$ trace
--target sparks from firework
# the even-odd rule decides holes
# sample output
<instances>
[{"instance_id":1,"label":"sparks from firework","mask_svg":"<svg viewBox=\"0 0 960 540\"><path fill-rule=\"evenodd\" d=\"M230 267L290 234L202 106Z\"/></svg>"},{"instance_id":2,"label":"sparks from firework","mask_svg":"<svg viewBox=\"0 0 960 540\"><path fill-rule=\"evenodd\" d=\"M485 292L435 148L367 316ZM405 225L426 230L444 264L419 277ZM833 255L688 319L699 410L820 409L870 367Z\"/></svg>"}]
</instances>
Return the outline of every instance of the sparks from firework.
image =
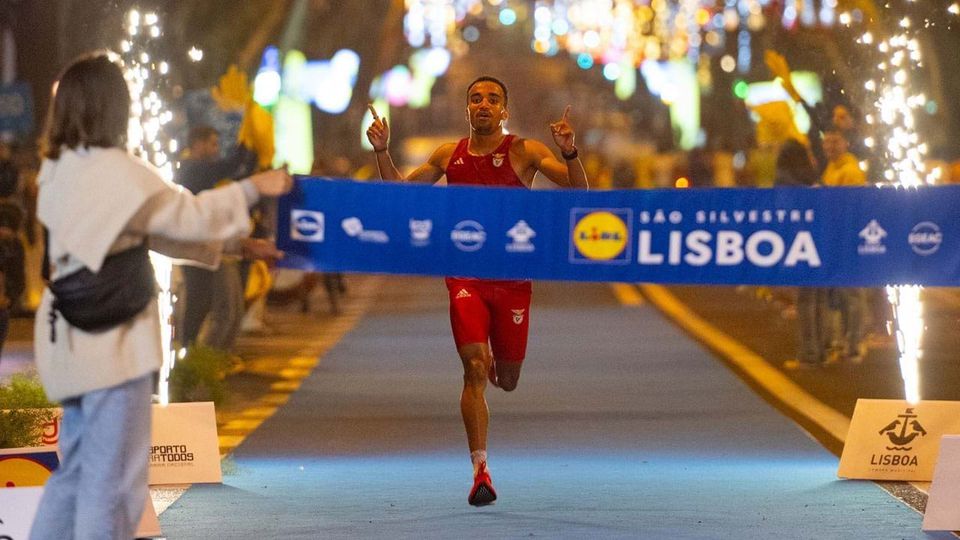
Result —
<instances>
[{"instance_id":1,"label":"sparks from firework","mask_svg":"<svg viewBox=\"0 0 960 540\"><path fill-rule=\"evenodd\" d=\"M917 131L917 115L927 103L924 93L913 91L909 74L912 66L923 67L923 59L918 40L914 36L912 17L906 16L899 19L892 34L885 39L876 37L870 32L864 32L857 41L861 44L873 48L882 60L876 65L876 76L865 81L864 88L873 101L875 113L866 115L866 121L879 136L865 138L863 142L882 159L884 181L909 189L936 183L937 172L925 170L925 160L928 149ZM925 329L921 286L888 286L885 291L893 310L893 329L899 353L899 362L905 397L909 403L916 404L921 400L919 363L923 355L922 342ZM876 142L884 140L887 144L881 145Z\"/></svg>"},{"instance_id":2,"label":"sparks from firework","mask_svg":"<svg viewBox=\"0 0 960 540\"><path fill-rule=\"evenodd\" d=\"M173 165L168 153L173 154L177 152L177 142L167 136L162 127L172 120L172 115L163 100L162 95L170 65L154 53L157 44L156 39L162 35L158 16L154 13L142 13L136 9L131 9L125 18L125 28L127 35L120 45L126 78L131 89L132 103L131 117L128 126L128 137L131 148L158 168L162 178L169 183L173 181ZM165 345L158 389L159 403L166 405L169 401L169 374L175 360L172 349L172 321L174 298L171 289L172 264L169 258L151 252L151 258L160 290L158 299L161 325L161 342Z\"/></svg>"}]
</instances>

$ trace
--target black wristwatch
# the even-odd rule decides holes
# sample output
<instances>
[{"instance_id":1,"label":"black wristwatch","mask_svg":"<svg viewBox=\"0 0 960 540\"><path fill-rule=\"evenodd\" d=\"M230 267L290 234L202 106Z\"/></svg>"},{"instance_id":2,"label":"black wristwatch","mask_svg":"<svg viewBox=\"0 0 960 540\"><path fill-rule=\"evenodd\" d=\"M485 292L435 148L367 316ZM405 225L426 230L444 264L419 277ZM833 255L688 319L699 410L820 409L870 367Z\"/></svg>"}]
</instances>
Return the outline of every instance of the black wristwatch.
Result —
<instances>
[{"instance_id":1,"label":"black wristwatch","mask_svg":"<svg viewBox=\"0 0 960 540\"><path fill-rule=\"evenodd\" d=\"M576 146L574 146L572 152L568 154L569 153L564 153L561 149L561 155L564 159L568 161L573 160L578 158L578 150Z\"/></svg>"}]
</instances>

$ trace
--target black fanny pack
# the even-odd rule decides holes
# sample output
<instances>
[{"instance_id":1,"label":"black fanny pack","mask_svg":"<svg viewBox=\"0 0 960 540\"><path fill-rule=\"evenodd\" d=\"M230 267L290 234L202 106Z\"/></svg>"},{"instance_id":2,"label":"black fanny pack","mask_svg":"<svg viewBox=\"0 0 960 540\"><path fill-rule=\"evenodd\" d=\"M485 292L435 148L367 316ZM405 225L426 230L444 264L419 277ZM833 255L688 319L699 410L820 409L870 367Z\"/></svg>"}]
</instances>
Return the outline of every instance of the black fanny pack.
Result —
<instances>
[{"instance_id":1,"label":"black fanny pack","mask_svg":"<svg viewBox=\"0 0 960 540\"><path fill-rule=\"evenodd\" d=\"M157 292L154 270L149 257L148 249L145 244L108 256L105 260L99 272L95 273L86 268L51 282L48 287L54 296L51 328L58 312L73 326L88 332L104 331L128 321L144 309ZM51 332L51 341L56 339Z\"/></svg>"}]
</instances>

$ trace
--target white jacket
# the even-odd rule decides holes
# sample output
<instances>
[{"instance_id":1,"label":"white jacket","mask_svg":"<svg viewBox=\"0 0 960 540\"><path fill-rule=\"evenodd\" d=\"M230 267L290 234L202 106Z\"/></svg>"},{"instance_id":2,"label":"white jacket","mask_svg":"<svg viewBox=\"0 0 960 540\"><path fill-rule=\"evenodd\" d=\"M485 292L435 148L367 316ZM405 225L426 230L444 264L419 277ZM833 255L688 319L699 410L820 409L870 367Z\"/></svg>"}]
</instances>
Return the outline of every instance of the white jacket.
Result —
<instances>
[{"instance_id":1,"label":"white jacket","mask_svg":"<svg viewBox=\"0 0 960 540\"><path fill-rule=\"evenodd\" d=\"M44 160L39 175L38 219L49 229L50 260L54 267L50 279L67 275L85 266L97 272L106 256L139 244L148 238L151 249L173 257L197 260L208 265L217 265L223 242L248 235L250 231L248 206L251 202L241 182L196 195L164 181L153 167L119 149L92 148L78 151L65 150L58 160ZM56 401L120 384L159 370L162 360L162 350L158 307L155 300L131 320L107 331L92 334L70 326L61 315L54 320L56 341L51 341L51 293L45 289L35 319L34 340L36 365L48 396Z\"/></svg>"}]
</instances>

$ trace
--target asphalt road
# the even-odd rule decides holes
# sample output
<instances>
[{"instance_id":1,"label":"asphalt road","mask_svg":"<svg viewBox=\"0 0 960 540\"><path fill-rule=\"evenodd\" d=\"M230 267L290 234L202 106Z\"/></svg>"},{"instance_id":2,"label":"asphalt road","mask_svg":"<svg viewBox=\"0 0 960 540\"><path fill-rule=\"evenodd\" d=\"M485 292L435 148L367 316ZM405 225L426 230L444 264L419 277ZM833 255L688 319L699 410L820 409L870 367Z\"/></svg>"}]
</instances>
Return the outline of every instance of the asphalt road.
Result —
<instances>
[{"instance_id":1,"label":"asphalt road","mask_svg":"<svg viewBox=\"0 0 960 540\"><path fill-rule=\"evenodd\" d=\"M920 516L871 483L836 480L837 458L757 395L722 363L647 305L629 309L617 303L606 284L541 283L536 285L529 353L518 390L511 394L491 390L490 467L500 498L495 506L475 510L466 504L471 469L457 404L462 374L449 336L445 290L437 278L389 278L376 307L329 353L284 407L239 445L223 485L195 486L160 516L164 533L170 538L456 538L476 536L495 538L940 538L920 533Z\"/></svg>"}]
</instances>

